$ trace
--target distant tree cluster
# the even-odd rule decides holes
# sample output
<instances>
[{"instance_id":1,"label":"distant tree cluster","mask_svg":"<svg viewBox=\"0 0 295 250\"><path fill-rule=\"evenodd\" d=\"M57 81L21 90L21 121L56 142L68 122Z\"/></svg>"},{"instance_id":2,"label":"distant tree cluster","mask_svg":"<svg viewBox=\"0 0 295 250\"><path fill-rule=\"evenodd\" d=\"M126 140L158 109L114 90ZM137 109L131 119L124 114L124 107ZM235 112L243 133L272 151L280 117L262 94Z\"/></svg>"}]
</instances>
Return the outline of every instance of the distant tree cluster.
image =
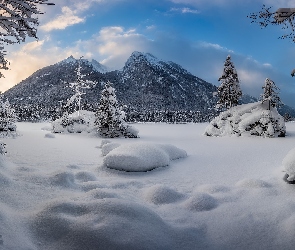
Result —
<instances>
[{"instance_id":1,"label":"distant tree cluster","mask_svg":"<svg viewBox=\"0 0 295 250\"><path fill-rule=\"evenodd\" d=\"M207 111L209 112L205 114L199 111L183 110L184 111L178 110L177 111L171 110L154 110L144 111L128 110L126 113L126 121L129 122L152 122L175 123L192 123L207 122L209 121L219 113L216 110L212 109Z\"/></svg>"}]
</instances>

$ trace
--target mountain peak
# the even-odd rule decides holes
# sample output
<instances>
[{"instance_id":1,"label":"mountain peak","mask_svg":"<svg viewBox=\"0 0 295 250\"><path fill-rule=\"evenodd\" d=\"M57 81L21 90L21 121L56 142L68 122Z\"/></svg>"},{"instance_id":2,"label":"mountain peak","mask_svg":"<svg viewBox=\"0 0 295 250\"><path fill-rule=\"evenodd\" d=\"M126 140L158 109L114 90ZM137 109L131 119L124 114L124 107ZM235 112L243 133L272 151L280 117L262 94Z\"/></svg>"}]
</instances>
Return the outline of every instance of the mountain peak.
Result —
<instances>
[{"instance_id":1,"label":"mountain peak","mask_svg":"<svg viewBox=\"0 0 295 250\"><path fill-rule=\"evenodd\" d=\"M77 61L72 55L70 56L69 57L65 59L58 63L75 63Z\"/></svg>"},{"instance_id":2,"label":"mountain peak","mask_svg":"<svg viewBox=\"0 0 295 250\"><path fill-rule=\"evenodd\" d=\"M128 59L126 63L125 67L128 66L141 63L148 64L154 66L158 66L159 68L163 62L151 54L150 53L146 53L135 51L134 51Z\"/></svg>"},{"instance_id":3,"label":"mountain peak","mask_svg":"<svg viewBox=\"0 0 295 250\"><path fill-rule=\"evenodd\" d=\"M97 61L93 59L90 61L86 59L81 59L83 63L89 66L92 66L94 70L101 73L105 73L109 71L107 67L101 64ZM67 58L59 62L58 64L71 64L75 63L80 59L75 59L72 55Z\"/></svg>"}]
</instances>

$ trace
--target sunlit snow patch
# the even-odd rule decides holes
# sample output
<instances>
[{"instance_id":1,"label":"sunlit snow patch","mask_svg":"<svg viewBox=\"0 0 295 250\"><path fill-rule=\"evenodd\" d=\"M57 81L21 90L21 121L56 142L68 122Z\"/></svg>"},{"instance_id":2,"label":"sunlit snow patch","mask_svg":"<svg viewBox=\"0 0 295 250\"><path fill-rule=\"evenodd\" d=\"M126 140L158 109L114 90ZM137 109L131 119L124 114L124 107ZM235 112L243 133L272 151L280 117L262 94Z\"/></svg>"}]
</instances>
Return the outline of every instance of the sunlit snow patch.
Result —
<instances>
[{"instance_id":1,"label":"sunlit snow patch","mask_svg":"<svg viewBox=\"0 0 295 250\"><path fill-rule=\"evenodd\" d=\"M169 165L170 161L173 160L186 157L187 153L183 150L169 144L163 144L141 143L133 143L131 144L127 144L121 145L115 148L107 153L104 159L104 165L109 168L118 170L134 172L143 172L151 170L159 167L163 167ZM104 147L108 145L107 143Z\"/></svg>"}]
</instances>

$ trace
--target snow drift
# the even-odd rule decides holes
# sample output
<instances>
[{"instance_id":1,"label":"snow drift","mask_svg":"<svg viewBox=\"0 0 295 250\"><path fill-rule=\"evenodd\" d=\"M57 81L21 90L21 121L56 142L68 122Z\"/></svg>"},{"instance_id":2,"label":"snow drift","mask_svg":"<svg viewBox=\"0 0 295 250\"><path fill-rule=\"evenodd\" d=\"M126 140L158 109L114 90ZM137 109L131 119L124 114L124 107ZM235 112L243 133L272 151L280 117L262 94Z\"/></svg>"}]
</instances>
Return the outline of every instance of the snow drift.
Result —
<instances>
[{"instance_id":1,"label":"snow drift","mask_svg":"<svg viewBox=\"0 0 295 250\"><path fill-rule=\"evenodd\" d=\"M223 112L217 117L212 120L205 130L205 135L210 136L229 136L233 135L240 136L251 136L274 137L284 137L286 133L284 118L279 114L276 108L269 107L268 103L263 103L257 102L255 103L246 104L233 107L228 110Z\"/></svg>"},{"instance_id":2,"label":"snow drift","mask_svg":"<svg viewBox=\"0 0 295 250\"><path fill-rule=\"evenodd\" d=\"M116 143L105 144L102 148L102 153L107 156L104 159L104 164L109 168L126 171L138 172L142 172L149 171L156 168L165 166L169 165L170 161L188 156L185 151L176 147L172 145L166 144L140 143L127 144L123 145L119 145Z\"/></svg>"}]
</instances>

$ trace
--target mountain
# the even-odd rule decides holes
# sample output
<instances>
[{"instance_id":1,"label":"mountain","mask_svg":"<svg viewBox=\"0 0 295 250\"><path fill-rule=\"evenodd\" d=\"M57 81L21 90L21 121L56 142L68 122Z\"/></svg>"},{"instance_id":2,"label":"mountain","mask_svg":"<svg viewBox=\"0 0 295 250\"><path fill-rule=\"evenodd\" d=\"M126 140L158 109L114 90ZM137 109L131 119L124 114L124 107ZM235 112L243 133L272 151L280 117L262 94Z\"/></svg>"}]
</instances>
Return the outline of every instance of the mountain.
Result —
<instances>
[{"instance_id":1,"label":"mountain","mask_svg":"<svg viewBox=\"0 0 295 250\"><path fill-rule=\"evenodd\" d=\"M97 82L96 86L91 89L88 89L83 97L82 102L84 109L93 110L96 108L104 82L108 81L112 82L116 90L118 100L120 104L126 106L127 115L138 115L135 120L139 120L148 113L151 116L155 117L155 112L191 112L198 115L197 121L202 121L211 119L216 113L214 108L216 101L213 93L217 90L216 86L201 79L193 75L176 63L163 61L148 53L133 52L121 70L110 71L104 66L95 60L89 61L85 59L81 59L81 72L85 77L83 78ZM61 115L61 108L73 94L72 88L69 88L69 83L76 81L76 72L78 65L78 60L71 56L69 58L50 66L45 67L37 71L29 77L4 93L4 95L17 110L21 120L26 120L28 116L32 120L54 118ZM249 102L254 99L246 95L244 99L243 103Z\"/></svg>"}]
</instances>

